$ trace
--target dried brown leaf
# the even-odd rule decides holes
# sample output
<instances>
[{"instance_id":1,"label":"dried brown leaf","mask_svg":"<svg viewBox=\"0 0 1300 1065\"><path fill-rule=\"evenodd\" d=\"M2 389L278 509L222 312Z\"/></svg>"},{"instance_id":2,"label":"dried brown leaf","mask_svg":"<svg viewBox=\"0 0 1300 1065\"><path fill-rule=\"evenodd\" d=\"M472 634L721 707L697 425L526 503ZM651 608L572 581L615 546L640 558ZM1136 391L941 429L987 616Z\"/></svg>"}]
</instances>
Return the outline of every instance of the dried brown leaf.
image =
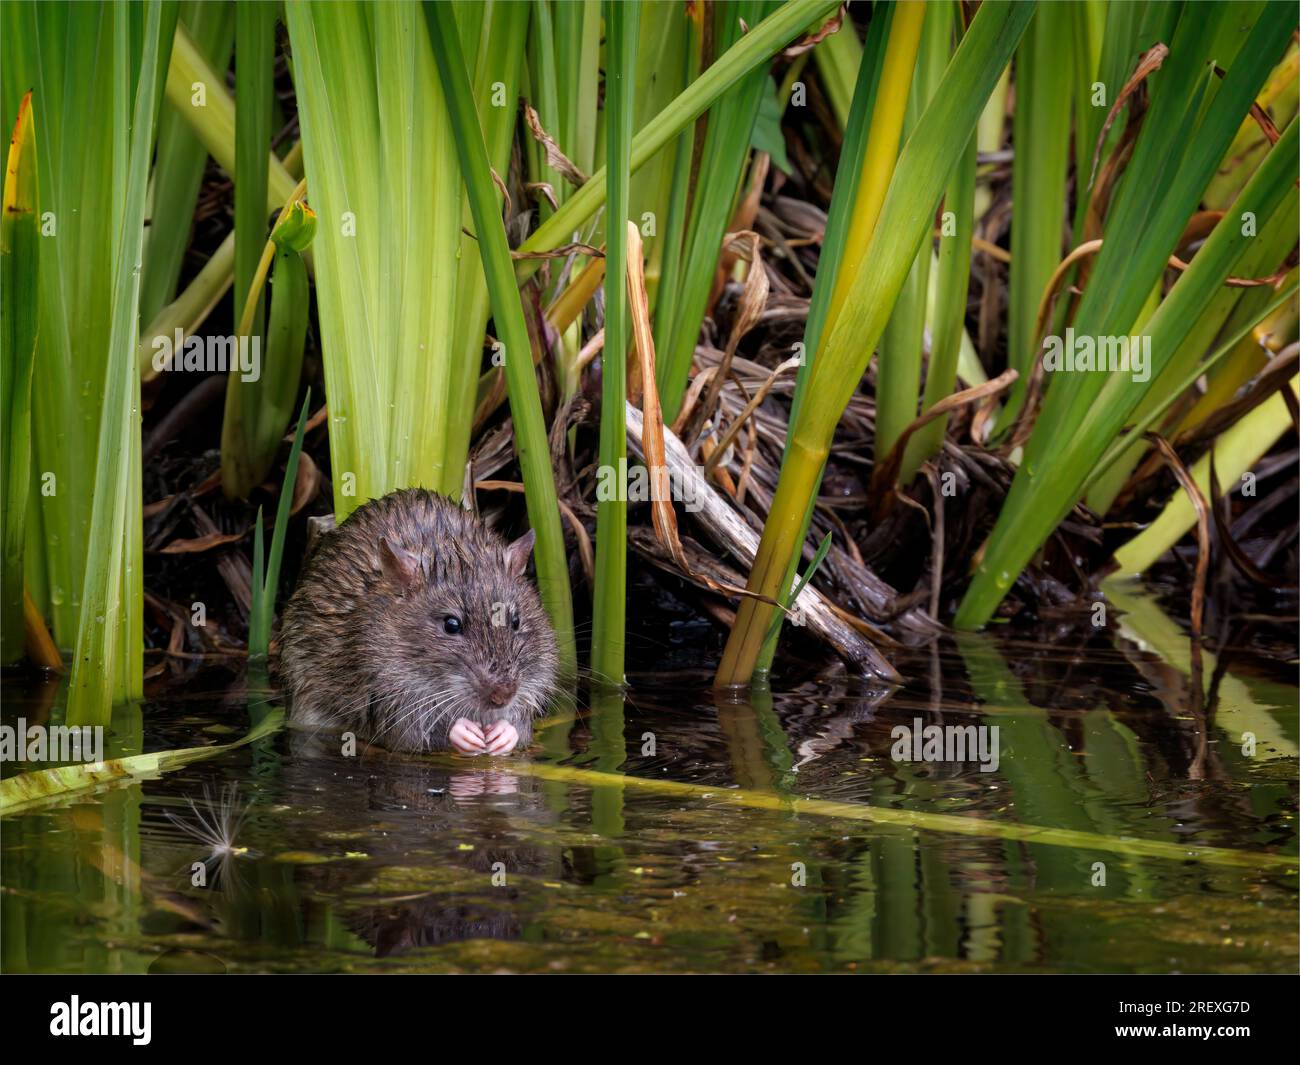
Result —
<instances>
[{"instance_id":1,"label":"dried brown leaf","mask_svg":"<svg viewBox=\"0 0 1300 1065\"><path fill-rule=\"evenodd\" d=\"M589 178L563 153L557 142L543 129L539 114L531 105L525 104L525 119L532 137L545 148L547 165L560 174L576 188L586 183Z\"/></svg>"}]
</instances>

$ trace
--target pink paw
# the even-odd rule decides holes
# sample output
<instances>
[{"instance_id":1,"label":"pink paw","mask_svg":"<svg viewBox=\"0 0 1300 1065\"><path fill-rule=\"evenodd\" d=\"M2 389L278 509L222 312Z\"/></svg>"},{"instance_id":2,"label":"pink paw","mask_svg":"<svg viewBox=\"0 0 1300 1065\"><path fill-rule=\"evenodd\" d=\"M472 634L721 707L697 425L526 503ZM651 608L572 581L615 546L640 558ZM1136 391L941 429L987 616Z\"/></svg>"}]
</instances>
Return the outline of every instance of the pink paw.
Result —
<instances>
[{"instance_id":1,"label":"pink paw","mask_svg":"<svg viewBox=\"0 0 1300 1065\"><path fill-rule=\"evenodd\" d=\"M516 728L505 720L500 720L489 727L484 737L488 754L501 754L508 753L516 747L519 741L519 734Z\"/></svg>"},{"instance_id":2,"label":"pink paw","mask_svg":"<svg viewBox=\"0 0 1300 1065\"><path fill-rule=\"evenodd\" d=\"M449 732L449 742L456 751L471 755L484 753L488 749L487 740L480 725L467 719L462 718L456 720Z\"/></svg>"}]
</instances>

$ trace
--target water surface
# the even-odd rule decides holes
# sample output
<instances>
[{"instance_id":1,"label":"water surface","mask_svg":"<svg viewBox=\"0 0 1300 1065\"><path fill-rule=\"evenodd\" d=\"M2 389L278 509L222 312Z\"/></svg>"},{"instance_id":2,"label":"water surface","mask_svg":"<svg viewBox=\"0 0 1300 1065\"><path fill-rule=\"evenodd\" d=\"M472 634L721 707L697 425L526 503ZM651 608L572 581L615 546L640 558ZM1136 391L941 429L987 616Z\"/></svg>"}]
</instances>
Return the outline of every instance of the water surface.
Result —
<instances>
[{"instance_id":1,"label":"water surface","mask_svg":"<svg viewBox=\"0 0 1300 1065\"><path fill-rule=\"evenodd\" d=\"M908 682L892 692L832 673L773 693L721 700L701 672L638 674L627 698L582 699L546 722L530 759L343 757L336 737L286 731L166 774L16 813L2 822L4 971L451 972L628 971L1293 972L1297 969L1296 820L1297 694L1293 668L1243 647L1201 652L1199 685L1190 640L1145 600L1109 631L1074 645L1000 635L949 640L899 659ZM109 755L231 741L249 729L250 699L241 683L203 675L115 718ZM896 759L897 728L996 725L998 758L915 762ZM215 861L197 831L226 794L247 810L225 862ZM58 720L62 693L6 683L3 719Z\"/></svg>"}]
</instances>

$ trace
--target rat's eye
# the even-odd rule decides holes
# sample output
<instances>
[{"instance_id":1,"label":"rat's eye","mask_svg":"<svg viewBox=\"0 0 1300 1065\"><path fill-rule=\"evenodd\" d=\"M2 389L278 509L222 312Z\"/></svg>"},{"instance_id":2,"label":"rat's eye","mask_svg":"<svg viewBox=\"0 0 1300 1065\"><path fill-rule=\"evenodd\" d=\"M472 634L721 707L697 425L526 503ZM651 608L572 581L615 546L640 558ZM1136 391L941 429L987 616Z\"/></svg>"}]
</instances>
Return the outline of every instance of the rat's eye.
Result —
<instances>
[{"instance_id":1,"label":"rat's eye","mask_svg":"<svg viewBox=\"0 0 1300 1065\"><path fill-rule=\"evenodd\" d=\"M448 634L459 634L462 630L462 622L458 616L450 615L444 618L444 631Z\"/></svg>"},{"instance_id":2,"label":"rat's eye","mask_svg":"<svg viewBox=\"0 0 1300 1065\"><path fill-rule=\"evenodd\" d=\"M517 608L512 608L510 612L510 625L513 631L518 631L520 627L520 616Z\"/></svg>"}]
</instances>

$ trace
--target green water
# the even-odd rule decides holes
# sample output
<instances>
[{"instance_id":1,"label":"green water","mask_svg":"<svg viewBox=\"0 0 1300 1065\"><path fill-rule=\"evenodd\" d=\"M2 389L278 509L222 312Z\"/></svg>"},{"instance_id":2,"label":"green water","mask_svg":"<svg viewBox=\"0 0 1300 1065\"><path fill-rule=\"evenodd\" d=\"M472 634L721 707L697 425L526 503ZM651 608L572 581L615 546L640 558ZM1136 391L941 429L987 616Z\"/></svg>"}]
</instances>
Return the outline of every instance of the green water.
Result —
<instances>
[{"instance_id":1,"label":"green water","mask_svg":"<svg viewBox=\"0 0 1300 1065\"><path fill-rule=\"evenodd\" d=\"M5 972L776 971L1296 972L1297 689L1285 680L1295 669L1242 649L1201 658L1202 684L1194 683L1188 640L1158 617L1137 614L1118 635L1071 648L980 637L946 643L901 659L908 683L890 693L837 677L745 701L718 701L700 675L638 676L629 697L588 702L547 722L529 759L343 757L336 738L288 731L170 773L14 814L3 821L1 947ZM109 755L232 740L248 728L248 701L236 691L203 691L197 682L117 716ZM998 726L998 766L989 773L975 760L907 762L891 757L895 727L926 724ZM203 866L207 886L193 884L194 865L210 855L192 832L198 817L232 785L246 811L231 858ZM4 722L58 713L59 693L5 684ZM888 811L916 811L915 824Z\"/></svg>"}]
</instances>

